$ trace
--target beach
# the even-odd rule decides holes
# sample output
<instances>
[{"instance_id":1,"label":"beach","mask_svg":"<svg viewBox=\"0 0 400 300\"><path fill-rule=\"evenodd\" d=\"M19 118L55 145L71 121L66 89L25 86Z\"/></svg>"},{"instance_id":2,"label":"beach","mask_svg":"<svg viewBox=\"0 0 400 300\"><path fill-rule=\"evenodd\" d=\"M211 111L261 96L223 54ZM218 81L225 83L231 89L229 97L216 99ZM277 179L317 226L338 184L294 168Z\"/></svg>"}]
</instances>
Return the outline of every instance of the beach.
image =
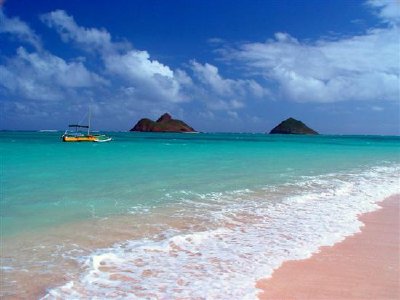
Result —
<instances>
[{"instance_id":1,"label":"beach","mask_svg":"<svg viewBox=\"0 0 400 300\"><path fill-rule=\"evenodd\" d=\"M1 286L0 297L6 299L88 299L122 299L256 299L260 292L255 283L262 278L267 278L288 261L307 259L324 247L338 245L364 228L360 215L378 210L380 200L399 193L400 160L398 153L399 137L353 136L278 136L259 134L203 134L189 135L175 134L113 133L113 143L69 144L59 142L59 132L3 132L0 146L5 155L3 185L5 189L2 205Z\"/></svg>"},{"instance_id":2,"label":"beach","mask_svg":"<svg viewBox=\"0 0 400 300\"><path fill-rule=\"evenodd\" d=\"M400 195L393 195L378 204L383 207L376 211L361 215L359 219L366 225L361 228L361 232L349 237L332 247L321 247L320 251L307 260L290 261L286 262L272 274L272 278L260 280L256 286L262 290L259 295L259 299L263 300L272 299L400 299L399 265L400 244L399 240L400 234L399 214L400 210Z\"/></svg>"}]
</instances>

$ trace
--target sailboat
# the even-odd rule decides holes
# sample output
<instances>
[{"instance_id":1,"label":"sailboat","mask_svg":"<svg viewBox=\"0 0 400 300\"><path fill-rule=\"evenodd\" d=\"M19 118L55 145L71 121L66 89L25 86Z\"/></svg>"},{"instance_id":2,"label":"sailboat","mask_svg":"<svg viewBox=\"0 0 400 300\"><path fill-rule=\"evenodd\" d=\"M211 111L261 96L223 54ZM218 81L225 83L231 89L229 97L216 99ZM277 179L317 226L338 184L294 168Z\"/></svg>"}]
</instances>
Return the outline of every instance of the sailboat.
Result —
<instances>
[{"instance_id":1,"label":"sailboat","mask_svg":"<svg viewBox=\"0 0 400 300\"><path fill-rule=\"evenodd\" d=\"M74 130L66 130L62 136L62 138L61 136L63 142L108 142L112 140L112 138L102 134L91 134L90 130L91 120L91 112L89 108L88 125L86 125L72 124L67 127L72 128L76 129ZM87 131L83 132L82 133L81 129L87 129Z\"/></svg>"}]
</instances>

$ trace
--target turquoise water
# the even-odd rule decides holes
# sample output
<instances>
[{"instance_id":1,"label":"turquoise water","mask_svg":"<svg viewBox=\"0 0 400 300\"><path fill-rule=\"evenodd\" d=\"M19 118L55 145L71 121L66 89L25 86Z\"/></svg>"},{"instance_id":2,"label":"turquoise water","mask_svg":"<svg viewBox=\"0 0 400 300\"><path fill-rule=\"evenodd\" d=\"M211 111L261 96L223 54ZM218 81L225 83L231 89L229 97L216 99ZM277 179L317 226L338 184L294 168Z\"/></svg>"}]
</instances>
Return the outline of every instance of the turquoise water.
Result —
<instances>
[{"instance_id":1,"label":"turquoise water","mask_svg":"<svg viewBox=\"0 0 400 300\"><path fill-rule=\"evenodd\" d=\"M3 155L3 195L2 204L3 234L7 235L59 223L112 214L126 213L136 207L163 205L167 201L177 201L172 197L164 197L177 191L188 190L198 193L217 192L241 189L252 189L294 180L300 176L325 174L353 168L400 162L400 137L354 136L281 136L258 134L168 134L146 133L109 133L115 138L113 142L104 144L88 143L61 143L59 137L60 133L2 132L0 150Z\"/></svg>"},{"instance_id":2,"label":"turquoise water","mask_svg":"<svg viewBox=\"0 0 400 300\"><path fill-rule=\"evenodd\" d=\"M7 235L55 224L74 221L80 219L126 213L138 207L161 205L178 200L167 196L183 190L199 193L231 191L241 189L253 189L295 180L301 176L325 174L355 168L400 162L400 137L354 136L282 136L258 134L168 134L146 133L110 133L114 140L110 143L101 144L91 143L61 143L59 137L60 133L14 132L1 132L0 150L3 155L2 167L3 171L2 182L3 191L2 206L3 234Z\"/></svg>"}]
</instances>

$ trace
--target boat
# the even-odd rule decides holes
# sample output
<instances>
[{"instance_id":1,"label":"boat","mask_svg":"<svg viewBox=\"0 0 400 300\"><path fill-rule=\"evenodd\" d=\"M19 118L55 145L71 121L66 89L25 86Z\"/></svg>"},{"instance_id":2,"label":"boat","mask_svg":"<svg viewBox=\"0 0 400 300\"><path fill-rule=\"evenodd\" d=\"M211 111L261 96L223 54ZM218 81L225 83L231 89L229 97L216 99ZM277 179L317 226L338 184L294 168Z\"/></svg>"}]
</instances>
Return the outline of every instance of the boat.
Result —
<instances>
[{"instance_id":1,"label":"boat","mask_svg":"<svg viewBox=\"0 0 400 300\"><path fill-rule=\"evenodd\" d=\"M66 130L62 136L62 138L61 136L63 142L108 142L112 140L112 138L107 136L103 134L93 134L90 132L91 116L90 110L89 109L88 125L72 124L67 127L72 128L74 128L74 130ZM84 132L80 131L83 129L88 129Z\"/></svg>"}]
</instances>

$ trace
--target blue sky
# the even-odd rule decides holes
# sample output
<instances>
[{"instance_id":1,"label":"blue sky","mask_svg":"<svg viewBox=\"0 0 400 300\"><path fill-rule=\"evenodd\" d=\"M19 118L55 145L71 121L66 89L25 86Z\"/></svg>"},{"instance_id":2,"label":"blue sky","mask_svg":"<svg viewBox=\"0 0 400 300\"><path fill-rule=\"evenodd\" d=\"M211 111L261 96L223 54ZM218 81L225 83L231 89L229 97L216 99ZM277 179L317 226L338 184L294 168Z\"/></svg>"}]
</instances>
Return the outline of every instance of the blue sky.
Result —
<instances>
[{"instance_id":1,"label":"blue sky","mask_svg":"<svg viewBox=\"0 0 400 300\"><path fill-rule=\"evenodd\" d=\"M164 0L122 1L44 1L10 0L1 2L0 21L0 99L2 112L0 129L64 129L68 123L82 120L90 104L94 115L94 128L104 130L128 130L142 117L156 118L165 111L186 121L196 129L202 131L267 132L284 118L293 117L301 120L323 134L400 134L400 105L399 84L400 54L400 2L396 0L344 1L338 0L268 1L260 0L246 1Z\"/></svg>"}]
</instances>

